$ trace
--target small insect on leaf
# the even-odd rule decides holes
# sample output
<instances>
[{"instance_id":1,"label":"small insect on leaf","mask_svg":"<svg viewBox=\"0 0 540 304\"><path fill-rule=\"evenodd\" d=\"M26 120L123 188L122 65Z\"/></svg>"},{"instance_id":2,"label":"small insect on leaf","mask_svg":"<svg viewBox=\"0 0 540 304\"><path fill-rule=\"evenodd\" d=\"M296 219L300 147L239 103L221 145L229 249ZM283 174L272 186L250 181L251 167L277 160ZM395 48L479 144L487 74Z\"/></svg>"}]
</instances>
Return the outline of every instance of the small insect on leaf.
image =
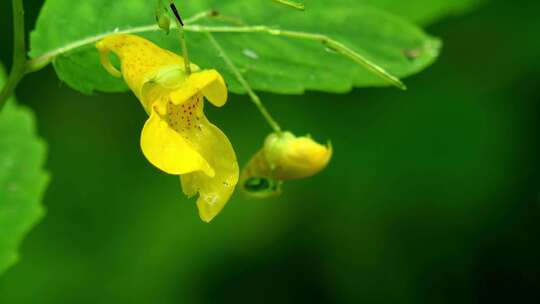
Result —
<instances>
[{"instance_id":1,"label":"small insect on leaf","mask_svg":"<svg viewBox=\"0 0 540 304\"><path fill-rule=\"evenodd\" d=\"M184 26L184 23L178 11L178 10L175 5L171 0L170 3L170 7L181 26Z\"/></svg>"},{"instance_id":2,"label":"small insect on leaf","mask_svg":"<svg viewBox=\"0 0 540 304\"><path fill-rule=\"evenodd\" d=\"M164 14L163 14L157 18L157 22L159 27L162 29L168 34L170 30L170 18Z\"/></svg>"},{"instance_id":3,"label":"small insect on leaf","mask_svg":"<svg viewBox=\"0 0 540 304\"><path fill-rule=\"evenodd\" d=\"M403 54L408 60L412 61L416 59L421 56L421 50L419 49L409 49L407 50L403 50Z\"/></svg>"}]
</instances>

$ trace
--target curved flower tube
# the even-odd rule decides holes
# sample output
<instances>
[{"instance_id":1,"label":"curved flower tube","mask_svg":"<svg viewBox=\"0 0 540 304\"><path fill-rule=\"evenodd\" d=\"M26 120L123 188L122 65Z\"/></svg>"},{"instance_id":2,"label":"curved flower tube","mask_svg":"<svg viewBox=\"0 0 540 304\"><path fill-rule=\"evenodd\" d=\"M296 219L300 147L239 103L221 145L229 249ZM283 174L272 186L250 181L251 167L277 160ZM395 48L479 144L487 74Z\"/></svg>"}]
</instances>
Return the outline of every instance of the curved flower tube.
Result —
<instances>
[{"instance_id":1,"label":"curved flower tube","mask_svg":"<svg viewBox=\"0 0 540 304\"><path fill-rule=\"evenodd\" d=\"M221 75L215 70L202 70L192 63L192 75L185 74L183 58L169 51L160 48L146 39L133 35L119 34L109 36L95 44L100 53L101 63L108 72L115 76L122 77L140 101L149 116L143 128L141 136L141 148L148 161L161 170L169 174L179 175L184 193L190 197L199 194L197 202L200 218L208 223L220 212L231 196L238 181L239 169L235 153L231 144L225 134L204 116L203 107L205 98L219 108L227 102L227 88ZM109 59L110 51L118 56L121 62L121 72L112 65Z\"/></svg>"}]
</instances>

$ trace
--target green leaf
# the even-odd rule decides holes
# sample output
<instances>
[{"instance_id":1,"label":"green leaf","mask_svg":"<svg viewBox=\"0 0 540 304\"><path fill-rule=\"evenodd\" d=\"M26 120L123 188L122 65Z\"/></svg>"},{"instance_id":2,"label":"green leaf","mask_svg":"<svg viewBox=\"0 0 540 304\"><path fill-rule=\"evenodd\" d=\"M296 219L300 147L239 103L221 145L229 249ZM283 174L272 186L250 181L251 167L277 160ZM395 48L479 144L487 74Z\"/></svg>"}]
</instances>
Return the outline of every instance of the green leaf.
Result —
<instances>
[{"instance_id":1,"label":"green leaf","mask_svg":"<svg viewBox=\"0 0 540 304\"><path fill-rule=\"evenodd\" d=\"M202 0L191 2L179 8L184 19L206 10L213 9L218 11L222 17L198 21L208 26L238 25L239 21L251 25L265 25L289 30L323 34L343 43L363 56L396 76L405 77L418 72L430 65L437 57L440 45L439 41L427 35L416 26L384 11L356 2L346 2L310 1L305 12L293 10L266 1ZM95 0L91 1L47 0L38 19L36 28L31 37L31 57L38 62L51 58L60 79L81 92L90 93L95 90L106 91L117 91L127 89L122 81L107 74L99 65L98 55L93 45L100 36L117 31L130 31L143 35L164 47L179 52L179 44L175 31L168 35L158 30L154 20L155 0ZM380 86L389 84L361 66L314 41L306 41L261 33L218 33L214 35L254 89L280 93L301 93L306 89L333 92L347 92L353 87ZM204 33L193 32L194 28L186 27L186 34L192 61L204 68L214 67L221 71L233 92L244 92L211 45Z\"/></svg>"},{"instance_id":2,"label":"green leaf","mask_svg":"<svg viewBox=\"0 0 540 304\"><path fill-rule=\"evenodd\" d=\"M410 0L406 1L400 0L359 0L362 3L376 7L392 13L419 24L426 25L434 22L441 18L449 16L463 14L477 7L481 4L485 2L485 0ZM338 0L340 1L357 2L358 0Z\"/></svg>"},{"instance_id":3,"label":"green leaf","mask_svg":"<svg viewBox=\"0 0 540 304\"><path fill-rule=\"evenodd\" d=\"M44 215L44 210L41 204L42 197L48 181L48 176L43 169L46 153L45 143L37 136L34 117L30 110L16 104L15 100L11 99L0 113L0 274L17 261L18 257L17 250L23 238L29 231ZM4 70L0 66L0 88L3 84L5 79Z\"/></svg>"}]
</instances>

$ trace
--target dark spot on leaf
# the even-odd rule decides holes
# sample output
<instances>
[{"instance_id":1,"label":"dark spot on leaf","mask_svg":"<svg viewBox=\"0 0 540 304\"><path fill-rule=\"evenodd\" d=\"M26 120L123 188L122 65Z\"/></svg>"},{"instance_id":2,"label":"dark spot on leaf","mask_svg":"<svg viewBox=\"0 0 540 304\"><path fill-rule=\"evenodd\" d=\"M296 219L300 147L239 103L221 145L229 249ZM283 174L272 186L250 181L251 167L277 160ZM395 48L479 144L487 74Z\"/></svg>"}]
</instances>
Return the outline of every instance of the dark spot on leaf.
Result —
<instances>
[{"instance_id":1,"label":"dark spot on leaf","mask_svg":"<svg viewBox=\"0 0 540 304\"><path fill-rule=\"evenodd\" d=\"M413 61L422 55L422 50L417 48L418 49L411 49L403 50L403 54L408 60Z\"/></svg>"}]
</instances>

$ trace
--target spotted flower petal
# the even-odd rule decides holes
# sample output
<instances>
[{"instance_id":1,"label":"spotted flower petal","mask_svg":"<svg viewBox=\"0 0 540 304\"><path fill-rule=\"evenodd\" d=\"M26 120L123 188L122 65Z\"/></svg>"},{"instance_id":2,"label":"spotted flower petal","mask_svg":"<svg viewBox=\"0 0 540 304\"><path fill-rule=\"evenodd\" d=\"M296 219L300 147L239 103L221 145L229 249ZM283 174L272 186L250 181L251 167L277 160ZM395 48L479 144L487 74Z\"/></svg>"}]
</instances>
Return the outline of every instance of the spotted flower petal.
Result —
<instances>
[{"instance_id":1,"label":"spotted flower petal","mask_svg":"<svg viewBox=\"0 0 540 304\"><path fill-rule=\"evenodd\" d=\"M146 158L156 167L167 173L176 175L190 173L196 171L201 171L211 177L215 175L214 169L208 163L192 146L184 137L171 127L168 123L156 110L152 110L151 116L145 124L141 134L141 148Z\"/></svg>"}]
</instances>

